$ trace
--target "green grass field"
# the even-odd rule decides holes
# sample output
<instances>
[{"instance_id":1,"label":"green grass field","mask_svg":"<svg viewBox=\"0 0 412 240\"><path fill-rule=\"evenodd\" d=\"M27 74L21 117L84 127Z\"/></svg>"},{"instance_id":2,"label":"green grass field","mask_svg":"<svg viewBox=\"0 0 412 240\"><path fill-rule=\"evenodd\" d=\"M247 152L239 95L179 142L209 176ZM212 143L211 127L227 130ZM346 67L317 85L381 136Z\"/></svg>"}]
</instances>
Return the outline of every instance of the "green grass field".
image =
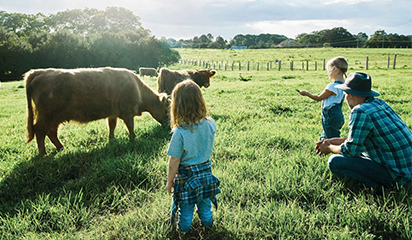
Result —
<instances>
[{"instance_id":1,"label":"green grass field","mask_svg":"<svg viewBox=\"0 0 412 240\"><path fill-rule=\"evenodd\" d=\"M281 70L241 72L251 81L241 81L238 72L219 70L210 87L202 90L211 114L218 126L212 159L214 173L221 181L222 193L218 195L219 209L214 212L215 226L209 231L200 231L197 216L194 220L190 237L197 239L412 239L412 189L390 187L380 193L334 178L327 168L327 156L315 156L314 146L321 133L320 103L299 95L295 88L320 93L329 82L326 71L299 71ZM0 239L181 239L177 231L168 225L171 196L166 192L167 148L171 136L170 129L162 127L147 114L135 118L136 140L130 141L123 123L119 122L114 139L109 141L106 120L101 120L82 125L69 123L60 126L59 136L66 148L60 152L54 151L51 143L47 140L46 145L49 155L38 157L35 141L25 144L26 110L25 90L22 81L2 83L0 89ZM373 67L367 71L373 78L373 88L381 93L381 98L389 103L412 129L412 49L366 49L366 53L373 52L383 55L388 52L404 56L406 65L398 68ZM300 50L284 53L292 56L311 52L314 60L353 53L356 49L329 49L324 53L318 49ZM181 49L182 58L190 59L193 53L199 58L216 56L215 50L193 50ZM265 59L261 50L248 50L244 59ZM147 77L143 80L156 90L156 79ZM350 111L345 104L343 110L347 121ZM348 131L346 122L341 135L346 136ZM230 56L222 56L222 61L233 61ZM178 64L169 68L192 67ZM281 50L268 50L274 55ZM366 57L360 52L359 59ZM221 50L222 54L233 53Z\"/></svg>"}]
</instances>

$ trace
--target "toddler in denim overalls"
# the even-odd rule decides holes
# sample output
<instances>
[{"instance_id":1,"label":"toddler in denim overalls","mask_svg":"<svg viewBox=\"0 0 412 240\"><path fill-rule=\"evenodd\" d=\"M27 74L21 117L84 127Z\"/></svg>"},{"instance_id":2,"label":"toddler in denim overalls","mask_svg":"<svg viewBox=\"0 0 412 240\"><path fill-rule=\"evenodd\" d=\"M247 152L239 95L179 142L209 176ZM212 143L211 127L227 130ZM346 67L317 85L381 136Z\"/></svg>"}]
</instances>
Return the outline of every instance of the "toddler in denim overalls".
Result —
<instances>
[{"instance_id":1,"label":"toddler in denim overalls","mask_svg":"<svg viewBox=\"0 0 412 240\"><path fill-rule=\"evenodd\" d=\"M342 105L344 97L344 94L342 90L335 88L336 85L341 84L345 81L344 77L346 74L348 67L348 63L345 58L341 57L336 57L330 60L329 60L326 66L328 73L329 78L334 81L334 82L327 85L324 90L320 95L316 95L309 92L305 90L299 91L300 95L307 96L312 99L318 101L322 101L322 124L323 130L320 139L327 139L331 138L340 137L340 130L344 123L344 117L342 111Z\"/></svg>"}]
</instances>

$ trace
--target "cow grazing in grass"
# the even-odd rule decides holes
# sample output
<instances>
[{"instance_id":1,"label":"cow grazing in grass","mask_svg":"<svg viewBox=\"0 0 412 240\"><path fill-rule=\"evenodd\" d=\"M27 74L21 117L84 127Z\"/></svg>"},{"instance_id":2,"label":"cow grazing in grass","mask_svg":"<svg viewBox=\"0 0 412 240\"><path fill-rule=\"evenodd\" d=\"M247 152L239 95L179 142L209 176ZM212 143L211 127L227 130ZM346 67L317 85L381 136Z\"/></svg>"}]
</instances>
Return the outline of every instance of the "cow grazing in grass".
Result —
<instances>
[{"instance_id":1,"label":"cow grazing in grass","mask_svg":"<svg viewBox=\"0 0 412 240\"><path fill-rule=\"evenodd\" d=\"M113 137L118 117L123 120L131 137L134 137L134 116L139 116L147 110L159 123L166 123L168 119L167 114L168 100L166 94L158 94L147 85L132 71L125 69L105 67L107 68L73 69L39 69L27 71L24 76L28 108L27 127L27 142L31 141L36 136L38 150L41 155L46 153L44 140L46 135L58 150L64 147L58 138L58 128L61 123L71 120L82 123L86 123L95 120L107 118L109 130L109 137Z\"/></svg>"},{"instance_id":2,"label":"cow grazing in grass","mask_svg":"<svg viewBox=\"0 0 412 240\"><path fill-rule=\"evenodd\" d=\"M158 93L166 93L169 95L171 94L173 89L176 84L183 81L187 79L191 79L198 84L200 88L204 86L206 88L210 86L210 79L216 75L216 71L207 69L205 70L170 70L166 68L162 68L159 75L158 80Z\"/></svg>"},{"instance_id":3,"label":"cow grazing in grass","mask_svg":"<svg viewBox=\"0 0 412 240\"><path fill-rule=\"evenodd\" d=\"M153 77L158 77L158 74L156 69L154 68L146 68L142 67L140 68L139 69L139 73L140 77L148 76Z\"/></svg>"}]
</instances>

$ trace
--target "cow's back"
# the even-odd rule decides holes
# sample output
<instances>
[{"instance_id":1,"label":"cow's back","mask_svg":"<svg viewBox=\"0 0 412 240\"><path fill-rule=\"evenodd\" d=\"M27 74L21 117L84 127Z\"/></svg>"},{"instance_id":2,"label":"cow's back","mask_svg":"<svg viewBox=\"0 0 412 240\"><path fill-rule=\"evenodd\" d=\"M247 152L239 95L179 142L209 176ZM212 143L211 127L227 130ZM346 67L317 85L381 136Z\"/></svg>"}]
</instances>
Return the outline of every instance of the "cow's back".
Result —
<instances>
[{"instance_id":1,"label":"cow's back","mask_svg":"<svg viewBox=\"0 0 412 240\"><path fill-rule=\"evenodd\" d=\"M140 68L139 69L139 74L141 77L146 76L154 77L158 77L158 74L156 69L154 68L148 68L142 67Z\"/></svg>"},{"instance_id":2,"label":"cow's back","mask_svg":"<svg viewBox=\"0 0 412 240\"><path fill-rule=\"evenodd\" d=\"M158 92L160 93L164 92L170 95L173 89L176 84L185 80L189 78L190 77L187 71L185 70L171 70L166 68L162 68L160 71L158 79Z\"/></svg>"},{"instance_id":3,"label":"cow's back","mask_svg":"<svg viewBox=\"0 0 412 240\"><path fill-rule=\"evenodd\" d=\"M137 85L136 78L132 72L126 69L100 68L95 69L73 69L69 70L61 69L45 69L35 70L31 73L34 77L27 83L27 87L33 90L31 96L36 107L38 114L44 114L58 122L73 120L80 122L87 122L107 117L113 115L119 115L123 111L132 111L140 101L139 96L139 89Z\"/></svg>"}]
</instances>

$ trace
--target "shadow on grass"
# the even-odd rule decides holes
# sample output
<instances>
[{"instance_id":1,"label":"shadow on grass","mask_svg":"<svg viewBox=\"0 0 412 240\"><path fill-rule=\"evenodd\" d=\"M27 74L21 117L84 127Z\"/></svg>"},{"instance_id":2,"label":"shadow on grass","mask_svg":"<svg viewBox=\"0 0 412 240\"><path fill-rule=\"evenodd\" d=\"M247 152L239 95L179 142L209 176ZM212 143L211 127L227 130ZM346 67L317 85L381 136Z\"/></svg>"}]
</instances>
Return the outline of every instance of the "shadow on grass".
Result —
<instances>
[{"instance_id":1,"label":"shadow on grass","mask_svg":"<svg viewBox=\"0 0 412 240\"><path fill-rule=\"evenodd\" d=\"M202 227L200 227L198 223L192 223L192 227L188 233L183 235L179 230L177 230L175 225L173 225L172 229L168 232L167 237L169 239L182 240L186 240L190 239L192 240L196 239L213 240L217 239L222 240L227 240L240 239L235 234L221 226L213 226L213 227L209 229ZM248 239L254 239L254 237L251 233L250 236L245 238Z\"/></svg>"},{"instance_id":2,"label":"shadow on grass","mask_svg":"<svg viewBox=\"0 0 412 240\"><path fill-rule=\"evenodd\" d=\"M170 138L170 127L155 126L146 132L138 133L135 139L112 139L99 147L92 148L81 151L64 150L63 154L54 154L41 157L36 155L27 161L19 162L14 168L0 183L0 216L7 216L12 217L19 213L27 211L27 207L24 202L35 202L46 195L52 201L58 201L69 194L76 195L82 194L81 206L88 207L102 199L114 194L109 193L114 185L120 189L153 188L147 180L151 175L151 167L147 166ZM97 203L98 207L103 204Z\"/></svg>"}]
</instances>

